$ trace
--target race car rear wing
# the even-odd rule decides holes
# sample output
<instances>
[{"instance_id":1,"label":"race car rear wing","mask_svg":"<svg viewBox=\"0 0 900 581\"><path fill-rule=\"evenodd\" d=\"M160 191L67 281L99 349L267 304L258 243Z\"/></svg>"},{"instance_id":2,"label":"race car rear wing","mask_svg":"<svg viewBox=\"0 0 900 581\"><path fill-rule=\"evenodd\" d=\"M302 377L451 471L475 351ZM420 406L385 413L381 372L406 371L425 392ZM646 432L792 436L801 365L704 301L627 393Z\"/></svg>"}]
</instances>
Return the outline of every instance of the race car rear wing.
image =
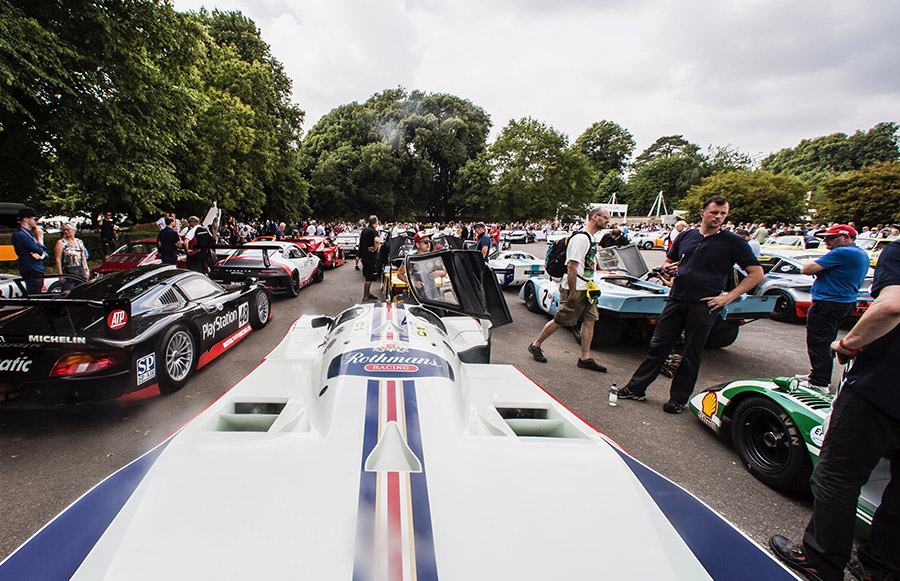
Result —
<instances>
[{"instance_id":1,"label":"race car rear wing","mask_svg":"<svg viewBox=\"0 0 900 581\"><path fill-rule=\"evenodd\" d=\"M269 252L279 252L283 250L283 247L275 244L259 244L254 242L252 245L230 245L216 244L211 247L211 251L215 253L220 250L260 250L262 255L263 262L265 267L269 268L271 264L269 256ZM231 257L234 253L230 253L222 258L217 257L218 262ZM303 252L309 252L305 250Z\"/></svg>"},{"instance_id":2,"label":"race car rear wing","mask_svg":"<svg viewBox=\"0 0 900 581\"><path fill-rule=\"evenodd\" d=\"M113 340L124 340L132 338L134 331L132 321L132 308L131 301L127 299L110 299L96 300L53 297L33 297L29 298L8 298L0 299L0 307L11 307L32 308L44 315L51 335L59 337L79 337L85 330L78 327L72 315L74 310L90 309L102 309L103 322L99 325L102 330L102 338ZM2 342L27 342L18 333L14 335L4 334L1 326Z\"/></svg>"}]
</instances>

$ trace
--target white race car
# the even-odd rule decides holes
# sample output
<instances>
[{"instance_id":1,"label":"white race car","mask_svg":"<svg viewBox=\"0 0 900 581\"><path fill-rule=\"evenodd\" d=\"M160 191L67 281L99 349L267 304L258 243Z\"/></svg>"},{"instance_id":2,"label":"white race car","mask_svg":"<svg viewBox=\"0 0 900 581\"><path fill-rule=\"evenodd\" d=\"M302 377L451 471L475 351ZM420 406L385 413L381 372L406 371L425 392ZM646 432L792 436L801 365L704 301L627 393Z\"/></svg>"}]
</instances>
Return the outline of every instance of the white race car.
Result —
<instances>
[{"instance_id":1,"label":"white race car","mask_svg":"<svg viewBox=\"0 0 900 581\"><path fill-rule=\"evenodd\" d=\"M496 251L490 255L488 263L490 268L497 276L498 280L503 287L512 286L519 286L523 284L532 276L540 276L545 273L544 260L540 259L529 253L509 250L511 251Z\"/></svg>"},{"instance_id":2,"label":"white race car","mask_svg":"<svg viewBox=\"0 0 900 581\"><path fill-rule=\"evenodd\" d=\"M265 283L272 292L283 292L293 297L297 296L301 288L312 282L321 282L325 276L319 257L288 241L261 241L250 243L238 248L232 247L209 273L210 278L224 284L245 282L248 277L254 277ZM217 254L224 251L217 246Z\"/></svg>"},{"instance_id":3,"label":"white race car","mask_svg":"<svg viewBox=\"0 0 900 581\"><path fill-rule=\"evenodd\" d=\"M485 364L492 324L509 322L497 281L476 252L444 251L406 259L413 293L422 305L379 303L353 307L334 317L303 315L257 368L176 434L89 491L0 564L0 579L150 580L171 579L448 580L645 579L795 579L784 567L703 503L636 460L549 395L512 366ZM447 275L437 299L426 301L418 283L427 285L433 258L440 257Z\"/></svg>"}]
</instances>

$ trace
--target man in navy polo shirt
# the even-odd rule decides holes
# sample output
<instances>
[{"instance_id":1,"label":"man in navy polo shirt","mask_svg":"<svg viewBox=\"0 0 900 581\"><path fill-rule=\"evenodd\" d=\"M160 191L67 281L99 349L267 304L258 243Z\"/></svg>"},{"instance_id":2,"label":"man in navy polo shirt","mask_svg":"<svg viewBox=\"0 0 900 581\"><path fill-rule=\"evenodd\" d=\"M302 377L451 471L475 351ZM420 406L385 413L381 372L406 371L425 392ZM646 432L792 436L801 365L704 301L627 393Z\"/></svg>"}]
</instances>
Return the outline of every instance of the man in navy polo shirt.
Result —
<instances>
[{"instance_id":1,"label":"man in navy polo shirt","mask_svg":"<svg viewBox=\"0 0 900 581\"><path fill-rule=\"evenodd\" d=\"M26 290L27 294L39 294L43 288L45 269L43 259L47 257L47 251L43 243L43 232L36 220L37 214L32 208L22 208L18 214L20 226L12 235L11 241L17 256L20 276L25 279Z\"/></svg>"},{"instance_id":2,"label":"man in navy polo shirt","mask_svg":"<svg viewBox=\"0 0 900 581\"><path fill-rule=\"evenodd\" d=\"M808 382L811 388L828 393L832 375L832 359L829 346L836 338L839 326L855 310L859 290L868 272L870 259L866 252L853 243L858 233L849 225L837 224L832 226L822 235L829 252L817 260L803 265L802 274L817 276L811 289L812 305L807 314L807 348L811 366Z\"/></svg>"},{"instance_id":3,"label":"man in navy polo shirt","mask_svg":"<svg viewBox=\"0 0 900 581\"><path fill-rule=\"evenodd\" d=\"M619 399L646 400L646 388L656 379L673 346L684 332L685 350L680 364L671 384L669 401L663 405L664 411L675 414L681 412L692 394L698 375L702 351L710 331L720 314L719 310L759 284L763 277L762 269L746 241L736 234L721 229L730 209L726 198L714 196L705 201L701 213L701 226L697 229L681 231L671 247L661 268L665 276L675 276L667 301L654 332L646 357L625 387L617 391ZM722 293L736 263L748 274L734 290Z\"/></svg>"},{"instance_id":4,"label":"man in navy polo shirt","mask_svg":"<svg viewBox=\"0 0 900 581\"><path fill-rule=\"evenodd\" d=\"M900 355L900 241L894 241L884 248L877 263L871 293L876 299L844 339L831 343L831 349L842 362L853 361L833 405L826 435L810 483L815 499L812 516L800 544L792 546L787 538L777 534L770 539L770 547L780 559L811 578L836 581L844 579L844 568L850 560L858 498L862 487L881 458L889 458L891 476L872 521L869 539L858 547L858 559L849 563L850 572L858 579L900 579L900 385L897 378L897 360Z\"/></svg>"}]
</instances>

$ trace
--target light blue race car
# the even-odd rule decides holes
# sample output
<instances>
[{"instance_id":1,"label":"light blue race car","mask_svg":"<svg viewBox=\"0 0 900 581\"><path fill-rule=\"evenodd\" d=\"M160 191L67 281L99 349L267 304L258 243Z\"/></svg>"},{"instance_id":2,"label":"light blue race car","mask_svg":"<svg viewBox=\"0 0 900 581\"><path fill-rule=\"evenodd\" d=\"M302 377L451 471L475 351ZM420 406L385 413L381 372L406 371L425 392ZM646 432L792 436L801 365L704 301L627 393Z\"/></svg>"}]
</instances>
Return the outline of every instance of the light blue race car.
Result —
<instances>
[{"instance_id":1,"label":"light blue race car","mask_svg":"<svg viewBox=\"0 0 900 581\"><path fill-rule=\"evenodd\" d=\"M596 302L601 316L595 324L592 347L599 348L615 345L626 335L644 343L649 342L670 290L667 286L653 281L653 275L636 246L629 245L621 248L604 248L597 251L597 269L592 281L600 288L600 295ZM706 347L727 347L737 339L740 326L749 320L767 317L775 305L775 296L744 296L722 309L722 318L716 322L706 343ZM559 308L559 281L545 276L528 278L519 293L529 310L554 316Z\"/></svg>"}]
</instances>

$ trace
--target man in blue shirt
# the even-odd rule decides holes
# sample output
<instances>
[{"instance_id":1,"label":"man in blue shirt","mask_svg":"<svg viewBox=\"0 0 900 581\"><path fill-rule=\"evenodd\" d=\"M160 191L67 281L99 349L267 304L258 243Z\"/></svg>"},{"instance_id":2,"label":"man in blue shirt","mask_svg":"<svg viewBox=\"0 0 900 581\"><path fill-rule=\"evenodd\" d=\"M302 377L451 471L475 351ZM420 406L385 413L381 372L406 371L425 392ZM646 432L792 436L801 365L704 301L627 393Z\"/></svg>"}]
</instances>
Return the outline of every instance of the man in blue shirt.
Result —
<instances>
[{"instance_id":1,"label":"man in blue shirt","mask_svg":"<svg viewBox=\"0 0 900 581\"><path fill-rule=\"evenodd\" d=\"M869 255L853 243L858 233L850 225L838 224L832 226L822 235L829 252L817 260L804 265L801 272L807 275L815 275L816 279L811 289L812 305L807 314L807 347L811 368L808 380L810 387L828 393L832 375L832 359L829 346L835 340L839 326L855 309L859 290L869 269Z\"/></svg>"},{"instance_id":2,"label":"man in blue shirt","mask_svg":"<svg viewBox=\"0 0 900 581\"><path fill-rule=\"evenodd\" d=\"M900 389L897 382L896 362L900 352L900 241L894 241L882 250L876 269L871 293L876 299L849 333L829 346L842 363L852 361L838 397L834 401L826 435L810 483L815 499L812 516L800 544L793 545L785 536L775 535L770 540L770 546L778 557L810 578L840 581L844 579L844 568L848 563L851 574L858 579L900 579L900 496ZM891 476L872 521L869 538L858 546L858 560L850 560L860 488L883 457L889 459Z\"/></svg>"},{"instance_id":3,"label":"man in blue shirt","mask_svg":"<svg viewBox=\"0 0 900 581\"><path fill-rule=\"evenodd\" d=\"M483 222L479 222L475 225L476 239L476 248L482 255L485 262L487 264L492 242L486 232L486 226Z\"/></svg>"},{"instance_id":4,"label":"man in blue shirt","mask_svg":"<svg viewBox=\"0 0 900 581\"><path fill-rule=\"evenodd\" d=\"M43 278L45 271L43 260L47 255L47 251L43 244L43 232L36 222L37 214L32 208L23 208L18 212L20 227L12 234L12 243L18 258L20 276L26 279L26 293L31 294L39 294L43 288Z\"/></svg>"}]
</instances>

